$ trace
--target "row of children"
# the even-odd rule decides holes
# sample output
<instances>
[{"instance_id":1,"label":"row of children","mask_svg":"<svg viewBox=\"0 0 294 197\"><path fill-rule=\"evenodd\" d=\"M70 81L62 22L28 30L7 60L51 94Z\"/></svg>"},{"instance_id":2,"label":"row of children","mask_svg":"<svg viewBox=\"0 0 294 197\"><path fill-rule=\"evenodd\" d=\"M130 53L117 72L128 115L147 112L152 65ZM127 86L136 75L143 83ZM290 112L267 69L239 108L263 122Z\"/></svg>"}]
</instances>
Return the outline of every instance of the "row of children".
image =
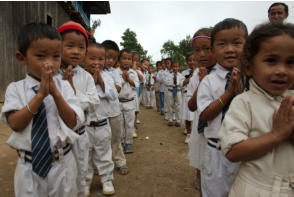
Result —
<instances>
[{"instance_id":1,"label":"row of children","mask_svg":"<svg viewBox=\"0 0 294 197\"><path fill-rule=\"evenodd\" d=\"M133 139L136 103L136 89L140 86L137 72L131 68L136 66L139 61L138 53L133 53L126 49L120 50L115 42L107 40L100 44L89 38L86 31L80 24L70 21L56 29L48 25L40 23L34 23L28 24L21 28L18 38L18 49L15 56L19 64L27 67L28 73L24 79L10 84L6 91L4 104L1 113L1 118L13 131L7 142L9 146L17 151L19 158L15 172L14 183L15 196L19 197L34 196L66 197L81 196L89 196L94 169L97 168L105 195L112 195L115 191L112 183L114 166L118 169L120 174L125 175L129 172L124 153L133 153ZM85 69L80 66L85 65Z\"/></svg>"},{"instance_id":2,"label":"row of children","mask_svg":"<svg viewBox=\"0 0 294 197\"><path fill-rule=\"evenodd\" d=\"M294 93L292 89L294 84L294 24L273 23L258 25L248 37L246 25L238 20L230 18L217 23L213 28L202 28L195 33L191 42L194 54L187 58L188 65L193 57L198 64L189 78L187 87L188 107L193 113L192 132L189 144L189 155L190 165L197 169L195 186L199 189L202 197L249 196L294 196L294 162L293 158L294 150Z\"/></svg>"}]
</instances>

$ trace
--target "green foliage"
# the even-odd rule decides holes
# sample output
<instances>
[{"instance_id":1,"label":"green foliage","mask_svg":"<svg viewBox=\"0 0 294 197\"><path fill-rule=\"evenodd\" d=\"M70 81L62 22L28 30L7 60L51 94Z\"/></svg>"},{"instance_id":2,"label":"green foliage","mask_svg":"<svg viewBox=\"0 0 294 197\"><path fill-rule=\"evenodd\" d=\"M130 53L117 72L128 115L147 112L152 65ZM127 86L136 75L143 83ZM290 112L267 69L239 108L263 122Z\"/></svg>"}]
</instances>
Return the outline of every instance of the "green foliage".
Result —
<instances>
[{"instance_id":1,"label":"green foliage","mask_svg":"<svg viewBox=\"0 0 294 197\"><path fill-rule=\"evenodd\" d=\"M185 56L188 52L192 51L192 48L190 46L191 37L189 34L185 39L181 40L177 46L173 41L169 40L164 43L161 50L160 51L162 56L165 57L170 57L174 60L178 61L182 67L183 66L185 65Z\"/></svg>"},{"instance_id":2,"label":"green foliage","mask_svg":"<svg viewBox=\"0 0 294 197\"><path fill-rule=\"evenodd\" d=\"M138 41L136 37L137 36L135 32L130 30L129 28L127 29L126 29L122 36L122 40L124 40L119 44L124 48L128 48L129 50L138 52L141 56L141 58L145 58L151 61L152 57L153 56L147 55L148 51L144 49L140 43Z\"/></svg>"}]
</instances>

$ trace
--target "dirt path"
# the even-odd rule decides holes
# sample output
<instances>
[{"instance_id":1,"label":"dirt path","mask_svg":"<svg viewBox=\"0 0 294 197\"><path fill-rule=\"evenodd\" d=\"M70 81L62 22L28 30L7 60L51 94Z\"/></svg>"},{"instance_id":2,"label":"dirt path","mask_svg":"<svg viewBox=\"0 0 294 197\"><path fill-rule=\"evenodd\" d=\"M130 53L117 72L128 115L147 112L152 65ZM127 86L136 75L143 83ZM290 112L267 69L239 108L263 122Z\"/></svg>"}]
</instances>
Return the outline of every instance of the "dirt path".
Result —
<instances>
[{"instance_id":1,"label":"dirt path","mask_svg":"<svg viewBox=\"0 0 294 197\"><path fill-rule=\"evenodd\" d=\"M127 161L130 171L127 176L123 176L115 172L115 177L114 184L116 192L114 196L119 197L195 197L200 195L193 187L194 170L190 167L186 158L188 146L183 143L184 141L183 129L167 126L167 122L157 113L153 110L149 109L141 109L139 117L142 123L139 126L138 132L139 138L134 140L134 153L127 155ZM0 197L9 197L14 196L13 189L13 179L16 162L16 152L5 143L11 131L1 122L0 125L0 146L1 150L0 157ZM91 189L91 197L103 196L101 186L99 182L99 178L95 175ZM145 139L148 135L149 139Z\"/></svg>"}]
</instances>

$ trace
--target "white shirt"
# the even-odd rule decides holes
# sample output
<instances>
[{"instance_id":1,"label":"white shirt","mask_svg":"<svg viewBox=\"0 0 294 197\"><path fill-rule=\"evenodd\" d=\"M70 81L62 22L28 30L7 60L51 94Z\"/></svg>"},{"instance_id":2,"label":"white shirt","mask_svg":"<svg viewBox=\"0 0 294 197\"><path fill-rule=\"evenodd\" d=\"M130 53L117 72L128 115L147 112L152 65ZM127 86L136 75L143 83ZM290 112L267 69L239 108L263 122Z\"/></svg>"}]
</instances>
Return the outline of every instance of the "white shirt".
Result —
<instances>
[{"instance_id":1,"label":"white shirt","mask_svg":"<svg viewBox=\"0 0 294 197\"><path fill-rule=\"evenodd\" d=\"M89 118L87 122L87 125L91 124L90 123L90 121L96 121L94 122L100 121L109 117L111 117L112 113L112 104L116 101L118 101L118 94L114 84L114 82L111 76L106 72L102 71L100 74L104 82L105 90L105 92L104 92L99 84L96 84L96 88L100 99L100 103L99 107L96 108L95 112L93 112L89 114ZM118 104L118 109L119 107L119 102Z\"/></svg>"},{"instance_id":2,"label":"white shirt","mask_svg":"<svg viewBox=\"0 0 294 197\"><path fill-rule=\"evenodd\" d=\"M168 89L171 89L177 85L178 88L181 88L183 84L184 78L184 77L181 73L177 72L176 75L176 83L175 85L174 82L174 74L173 72L169 74L166 77L165 84Z\"/></svg>"},{"instance_id":3,"label":"white shirt","mask_svg":"<svg viewBox=\"0 0 294 197\"><path fill-rule=\"evenodd\" d=\"M199 76L198 74L199 70L200 69L196 68L193 73L191 78L190 79L188 84L187 85L187 95L188 97L192 97L200 82Z\"/></svg>"},{"instance_id":4,"label":"white shirt","mask_svg":"<svg viewBox=\"0 0 294 197\"><path fill-rule=\"evenodd\" d=\"M145 85L148 86L149 76L150 78L150 86L153 86L155 84L154 75L153 73L149 74L151 73L147 73L145 79Z\"/></svg>"},{"instance_id":5,"label":"white shirt","mask_svg":"<svg viewBox=\"0 0 294 197\"><path fill-rule=\"evenodd\" d=\"M129 69L128 72L128 74L131 80L133 80L135 84L135 87L130 85L131 84L123 79L122 80L122 86L121 90L119 94L119 98L127 99L131 99L136 97L136 88L139 87L139 80L137 74L133 69ZM122 72L120 69L120 74L122 77Z\"/></svg>"},{"instance_id":6,"label":"white shirt","mask_svg":"<svg viewBox=\"0 0 294 197\"><path fill-rule=\"evenodd\" d=\"M160 70L157 74L156 78L157 82L160 84L160 92L164 92L165 88L164 81L164 76L165 70Z\"/></svg>"},{"instance_id":7,"label":"white shirt","mask_svg":"<svg viewBox=\"0 0 294 197\"><path fill-rule=\"evenodd\" d=\"M213 102L219 98L219 97L225 93L226 76L229 71L224 68L218 64L214 65L215 70L213 70L206 76L204 78L201 82L198 88L197 97L197 108L199 116L200 118L201 113ZM221 125L221 121L222 113L220 113L212 120L207 122L208 126L204 129L204 136L207 138L219 138L219 132Z\"/></svg>"},{"instance_id":8,"label":"white shirt","mask_svg":"<svg viewBox=\"0 0 294 197\"><path fill-rule=\"evenodd\" d=\"M229 109L226 114L220 132L221 145L224 155L231 149L232 145L248 139L264 135L268 133L272 130L274 111L278 109L283 99L288 95L294 96L294 92L289 90L284 92L282 96L271 96L255 83L252 79L249 81L250 87L249 91L243 93L235 97L232 102ZM286 183L292 179L292 185L294 182L294 147L293 140L286 140L261 157L241 163L239 171L239 176L250 182L248 183L263 185L272 188L274 185L275 178L277 177Z\"/></svg>"},{"instance_id":9,"label":"white shirt","mask_svg":"<svg viewBox=\"0 0 294 197\"><path fill-rule=\"evenodd\" d=\"M186 77L188 74L189 76L192 71L193 70L189 68L185 70L181 73L183 76L185 81L187 78ZM183 86L184 91L187 91L187 86L189 84L184 85L186 86ZM190 79L191 81L191 78Z\"/></svg>"},{"instance_id":10,"label":"white shirt","mask_svg":"<svg viewBox=\"0 0 294 197\"><path fill-rule=\"evenodd\" d=\"M111 75L112 78L116 86L117 84L120 88L122 83L122 79L121 77L118 69L115 69L112 67L108 69L103 70L106 72Z\"/></svg>"},{"instance_id":11,"label":"white shirt","mask_svg":"<svg viewBox=\"0 0 294 197\"><path fill-rule=\"evenodd\" d=\"M48 95L43 101L45 105L46 111L47 123L51 149L56 148L60 148L66 145L68 143L72 145L78 136L72 129L68 128L59 115L57 107L52 96ZM1 113L1 118L9 127L6 116L6 113L11 111L23 109L32 99L36 94L32 88L36 86L39 88L41 83L28 75L27 75L25 79L15 82L10 83L8 87L5 94L5 101ZM57 88L60 92L64 99L67 103L74 111L76 115L77 123L76 127L79 127L83 123L85 118L82 110L80 107L79 101L75 95L73 90L68 82L61 79L57 76L54 76L53 79ZM7 144L13 148L18 150L22 150L31 151L31 134L33 118L31 121L23 131L17 132L13 132L8 139Z\"/></svg>"}]
</instances>

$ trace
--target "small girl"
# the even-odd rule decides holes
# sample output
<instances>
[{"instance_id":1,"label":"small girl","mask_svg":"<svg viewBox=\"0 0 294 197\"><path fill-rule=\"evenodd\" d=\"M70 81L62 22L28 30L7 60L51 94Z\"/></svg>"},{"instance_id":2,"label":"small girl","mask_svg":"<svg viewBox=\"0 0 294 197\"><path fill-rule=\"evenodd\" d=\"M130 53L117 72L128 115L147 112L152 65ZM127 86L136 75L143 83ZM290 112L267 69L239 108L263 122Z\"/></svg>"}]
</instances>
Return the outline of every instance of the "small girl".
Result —
<instances>
[{"instance_id":1,"label":"small girl","mask_svg":"<svg viewBox=\"0 0 294 197\"><path fill-rule=\"evenodd\" d=\"M205 144L207 143L203 133L198 133L198 115L195 110L197 109L196 101L197 89L200 82L206 74L210 73L209 72L215 64L215 59L211 51L211 42L210 40L211 28L201 28L195 33L191 42L191 47L193 48L194 52L195 59L197 63L197 67L194 72L187 86L187 95L190 99L189 98L188 106L189 110L194 111L194 117L192 126L192 130L189 145L189 151L188 156L190 161L190 165L196 168L196 180L194 185L195 189L201 189L200 178L200 173L202 157L204 152Z\"/></svg>"},{"instance_id":2,"label":"small girl","mask_svg":"<svg viewBox=\"0 0 294 197\"><path fill-rule=\"evenodd\" d=\"M182 120L185 120L185 130L184 134L186 134L187 135L185 141L185 142L187 145L190 139L191 129L191 121L192 123L194 113L192 112L188 109L188 102L191 97L190 95L187 95L187 86L191 78L196 67L196 60L194 54L194 52L188 52L186 56L186 62L189 67L189 68L183 71L182 74L185 78L185 79L183 82L183 98L181 110L181 116Z\"/></svg>"},{"instance_id":3,"label":"small girl","mask_svg":"<svg viewBox=\"0 0 294 197\"><path fill-rule=\"evenodd\" d=\"M249 90L238 96L233 100L222 124L220 135L222 151L229 160L235 162L241 161L241 165L231 190L229 196L248 196L252 197L259 196L294 196L294 133L294 108L292 107L294 102L294 93L290 89L294 83L294 25L290 24L264 24L254 29L248 39L244 48L244 53L242 65L243 72L249 80Z\"/></svg>"}]
</instances>

